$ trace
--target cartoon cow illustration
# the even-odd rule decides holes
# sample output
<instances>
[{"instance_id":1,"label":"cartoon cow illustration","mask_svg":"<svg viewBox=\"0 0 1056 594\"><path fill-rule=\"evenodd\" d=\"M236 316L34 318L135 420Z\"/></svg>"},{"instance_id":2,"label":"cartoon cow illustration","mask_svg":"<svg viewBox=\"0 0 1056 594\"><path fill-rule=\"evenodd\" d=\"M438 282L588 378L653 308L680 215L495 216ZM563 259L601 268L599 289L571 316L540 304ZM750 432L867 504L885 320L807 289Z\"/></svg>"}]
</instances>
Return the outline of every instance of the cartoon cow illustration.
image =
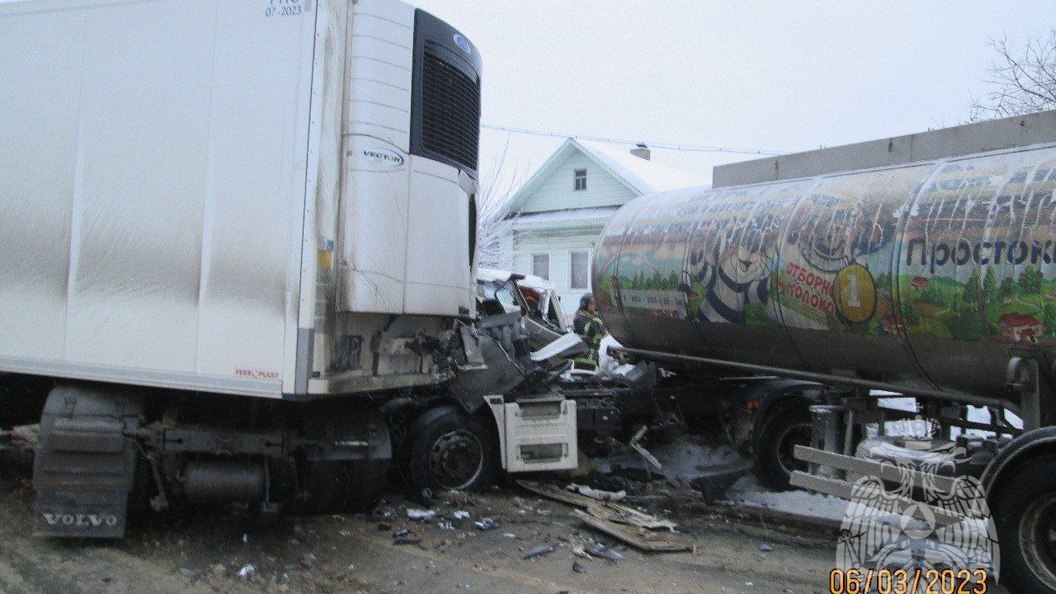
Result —
<instances>
[{"instance_id":1,"label":"cartoon cow illustration","mask_svg":"<svg viewBox=\"0 0 1056 594\"><path fill-rule=\"evenodd\" d=\"M732 248L728 247L729 240L724 234L716 243L713 253L706 257L703 249L690 255L689 271L685 274L679 290L686 295L691 315L702 321L721 323L745 324L745 306L750 303L762 304L767 302L769 290L769 259L755 240L741 243Z\"/></svg>"}]
</instances>

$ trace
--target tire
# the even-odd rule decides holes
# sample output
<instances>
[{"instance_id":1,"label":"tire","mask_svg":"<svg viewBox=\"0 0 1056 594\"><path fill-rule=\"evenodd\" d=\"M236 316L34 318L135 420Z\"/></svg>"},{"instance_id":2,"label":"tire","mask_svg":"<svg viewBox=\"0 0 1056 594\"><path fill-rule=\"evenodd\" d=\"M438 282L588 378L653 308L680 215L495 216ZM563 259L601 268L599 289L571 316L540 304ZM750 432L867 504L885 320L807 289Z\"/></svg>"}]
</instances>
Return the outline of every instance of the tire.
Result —
<instances>
[{"instance_id":1,"label":"tire","mask_svg":"<svg viewBox=\"0 0 1056 594\"><path fill-rule=\"evenodd\" d=\"M429 494L450 490L482 490L494 484L500 473L498 437L495 429L478 416L471 416L452 406L442 406L426 412L413 423L402 445L399 460L403 477L412 495L428 499Z\"/></svg>"},{"instance_id":2,"label":"tire","mask_svg":"<svg viewBox=\"0 0 1056 594\"><path fill-rule=\"evenodd\" d=\"M1056 593L1056 473L1056 455L1047 455L1028 460L1002 478L1002 483L1008 486L1000 492L992 508L1000 545L1000 582L1013 592Z\"/></svg>"},{"instance_id":3,"label":"tire","mask_svg":"<svg viewBox=\"0 0 1056 594\"><path fill-rule=\"evenodd\" d=\"M795 406L781 408L770 413L770 418L765 420L754 441L754 449L756 473L765 486L776 491L785 491L790 489L791 472L795 470L807 471L807 463L793 459L794 445L810 445L812 425L811 415L806 407Z\"/></svg>"}]
</instances>

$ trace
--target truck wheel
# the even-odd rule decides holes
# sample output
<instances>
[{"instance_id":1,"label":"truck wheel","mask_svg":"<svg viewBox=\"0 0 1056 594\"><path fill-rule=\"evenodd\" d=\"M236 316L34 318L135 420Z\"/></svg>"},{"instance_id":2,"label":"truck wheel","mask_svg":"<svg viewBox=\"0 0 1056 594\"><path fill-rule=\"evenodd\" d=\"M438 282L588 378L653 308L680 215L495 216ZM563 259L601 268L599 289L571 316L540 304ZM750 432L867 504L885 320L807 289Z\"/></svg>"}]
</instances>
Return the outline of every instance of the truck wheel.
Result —
<instances>
[{"instance_id":1,"label":"truck wheel","mask_svg":"<svg viewBox=\"0 0 1056 594\"><path fill-rule=\"evenodd\" d=\"M992 508L1000 545L1000 582L1016 592L1056 592L1056 475L1052 471L1056 463L1056 456L1048 455L1029 460L1003 479L1003 483L1011 487L1002 491Z\"/></svg>"},{"instance_id":2,"label":"truck wheel","mask_svg":"<svg viewBox=\"0 0 1056 594\"><path fill-rule=\"evenodd\" d=\"M756 471L763 484L774 490L783 491L790 489L790 479L794 470L807 471L807 463L794 459L794 449L796 445L811 445L812 417L806 408L798 406L777 411L764 423L755 440Z\"/></svg>"},{"instance_id":3,"label":"truck wheel","mask_svg":"<svg viewBox=\"0 0 1056 594\"><path fill-rule=\"evenodd\" d=\"M302 489L307 493L302 510L307 514L350 513L368 511L376 505L381 496L386 482L388 460L355 460L353 461L307 461L303 463Z\"/></svg>"},{"instance_id":4,"label":"truck wheel","mask_svg":"<svg viewBox=\"0 0 1056 594\"><path fill-rule=\"evenodd\" d=\"M450 490L478 490L491 486L497 478L500 468L498 440L495 429L479 417L469 415L452 406L443 406L424 413L412 426L403 444L400 458L401 468L405 481L415 495Z\"/></svg>"}]
</instances>

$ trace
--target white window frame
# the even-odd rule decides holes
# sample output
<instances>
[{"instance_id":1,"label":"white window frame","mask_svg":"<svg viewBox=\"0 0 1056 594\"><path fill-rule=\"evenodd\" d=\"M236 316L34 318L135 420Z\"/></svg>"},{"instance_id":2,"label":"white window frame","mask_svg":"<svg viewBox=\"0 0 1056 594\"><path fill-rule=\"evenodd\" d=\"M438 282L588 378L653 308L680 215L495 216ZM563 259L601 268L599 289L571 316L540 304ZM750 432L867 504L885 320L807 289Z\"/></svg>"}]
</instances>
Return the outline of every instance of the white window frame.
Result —
<instances>
[{"instance_id":1,"label":"white window frame","mask_svg":"<svg viewBox=\"0 0 1056 594\"><path fill-rule=\"evenodd\" d=\"M549 281L551 276L553 259L550 252L531 252L530 256L531 258L531 274L545 279ZM535 264L535 260L536 256L546 256L547 266L547 274L544 276L536 273Z\"/></svg>"},{"instance_id":2,"label":"white window frame","mask_svg":"<svg viewBox=\"0 0 1056 594\"><path fill-rule=\"evenodd\" d=\"M588 172L587 168L575 168L573 171L573 191L587 191L587 180ZM579 182L582 178L582 187L579 187ZM583 177L579 176L579 172L583 172Z\"/></svg>"},{"instance_id":3,"label":"white window frame","mask_svg":"<svg viewBox=\"0 0 1056 594\"><path fill-rule=\"evenodd\" d=\"M587 290L590 288L591 272L592 263L591 262L591 249L570 249L567 253L568 286L569 290ZM586 284L581 287L577 287L573 286L572 257L574 253L582 253L586 255Z\"/></svg>"}]
</instances>

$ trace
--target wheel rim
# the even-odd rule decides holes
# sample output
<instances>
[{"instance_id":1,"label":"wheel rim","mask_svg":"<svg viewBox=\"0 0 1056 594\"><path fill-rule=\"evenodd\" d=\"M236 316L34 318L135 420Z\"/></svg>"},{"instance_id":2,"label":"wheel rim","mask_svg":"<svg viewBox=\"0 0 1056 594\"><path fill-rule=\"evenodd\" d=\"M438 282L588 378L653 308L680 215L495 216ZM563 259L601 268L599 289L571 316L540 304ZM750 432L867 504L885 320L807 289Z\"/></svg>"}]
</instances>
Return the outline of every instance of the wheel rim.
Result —
<instances>
[{"instance_id":1,"label":"wheel rim","mask_svg":"<svg viewBox=\"0 0 1056 594\"><path fill-rule=\"evenodd\" d=\"M1023 553L1024 560L1031 572L1050 588L1056 588L1056 496L1051 495L1034 502L1028 507L1021 518L1018 532L1020 549Z\"/></svg>"},{"instance_id":2,"label":"wheel rim","mask_svg":"<svg viewBox=\"0 0 1056 594\"><path fill-rule=\"evenodd\" d=\"M430 468L434 479L440 487L454 490L465 489L477 479L483 470L484 464L484 449L479 439L472 433L466 430L456 430L441 435L434 443L430 453Z\"/></svg>"},{"instance_id":3,"label":"wheel rim","mask_svg":"<svg viewBox=\"0 0 1056 594\"><path fill-rule=\"evenodd\" d=\"M796 459L794 455L795 445L810 445L812 427L812 423L801 423L788 426L780 435L777 444L777 460L783 471L789 475L795 470L807 471L807 463Z\"/></svg>"}]
</instances>

